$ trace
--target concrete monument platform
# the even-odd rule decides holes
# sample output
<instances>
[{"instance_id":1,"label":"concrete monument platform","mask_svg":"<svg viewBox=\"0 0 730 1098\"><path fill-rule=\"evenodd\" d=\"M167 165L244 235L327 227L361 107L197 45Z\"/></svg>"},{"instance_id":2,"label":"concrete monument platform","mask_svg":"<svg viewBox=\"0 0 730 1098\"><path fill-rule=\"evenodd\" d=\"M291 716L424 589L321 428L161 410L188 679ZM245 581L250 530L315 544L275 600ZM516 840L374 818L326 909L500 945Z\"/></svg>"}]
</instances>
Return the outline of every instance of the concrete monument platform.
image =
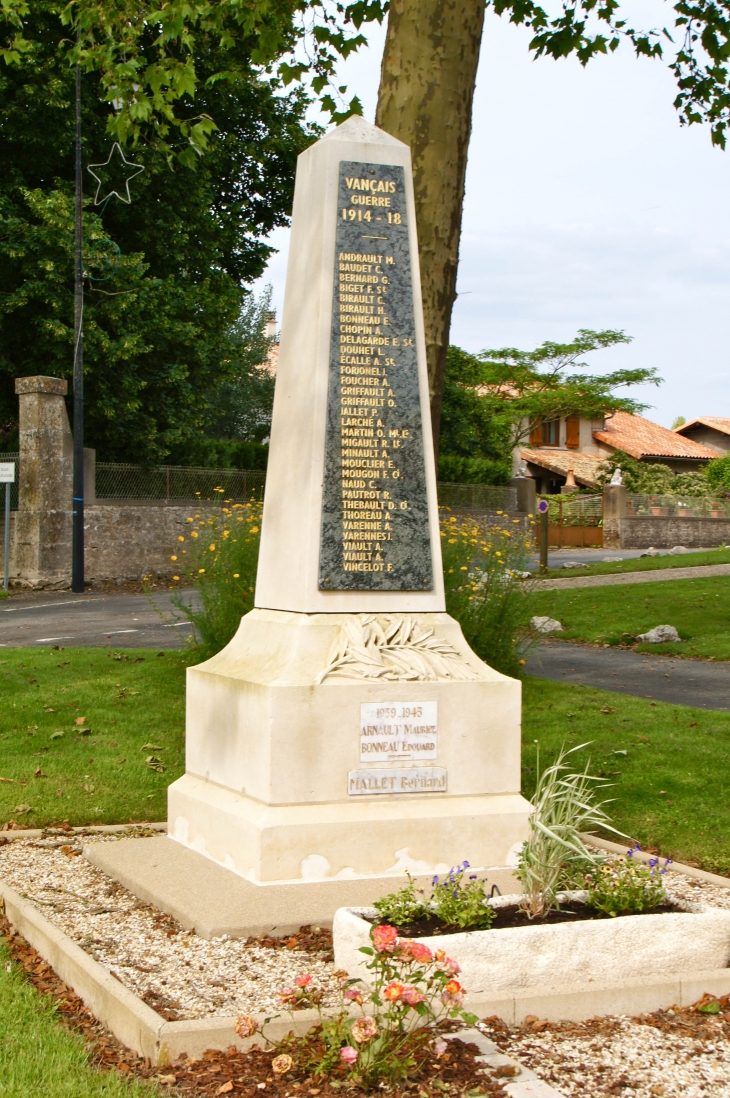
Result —
<instances>
[{"instance_id":1,"label":"concrete monument platform","mask_svg":"<svg viewBox=\"0 0 730 1098\"><path fill-rule=\"evenodd\" d=\"M226 934L235 937L266 934L282 935L295 932L304 925L331 927L337 908L345 906L367 906L385 894L400 887L401 879L391 877L284 884L262 887L247 881L207 858L164 836L157 838L134 838L84 845L84 855L90 863L120 883L135 895L177 919L182 926L208 940ZM519 887L508 870L500 869L487 874L487 879L505 894Z\"/></svg>"}]
</instances>

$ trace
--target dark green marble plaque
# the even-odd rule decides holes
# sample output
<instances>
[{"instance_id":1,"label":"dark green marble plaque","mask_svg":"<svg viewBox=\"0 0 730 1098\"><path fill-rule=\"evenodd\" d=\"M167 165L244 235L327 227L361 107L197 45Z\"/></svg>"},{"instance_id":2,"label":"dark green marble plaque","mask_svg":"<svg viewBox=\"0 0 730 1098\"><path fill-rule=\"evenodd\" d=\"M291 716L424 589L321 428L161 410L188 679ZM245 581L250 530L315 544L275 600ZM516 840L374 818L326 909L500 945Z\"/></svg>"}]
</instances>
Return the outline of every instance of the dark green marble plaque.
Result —
<instances>
[{"instance_id":1,"label":"dark green marble plaque","mask_svg":"<svg viewBox=\"0 0 730 1098\"><path fill-rule=\"evenodd\" d=\"M413 291L404 168L399 166L342 161L340 167L320 559L319 586L321 590L432 590L433 583L415 330Z\"/></svg>"}]
</instances>

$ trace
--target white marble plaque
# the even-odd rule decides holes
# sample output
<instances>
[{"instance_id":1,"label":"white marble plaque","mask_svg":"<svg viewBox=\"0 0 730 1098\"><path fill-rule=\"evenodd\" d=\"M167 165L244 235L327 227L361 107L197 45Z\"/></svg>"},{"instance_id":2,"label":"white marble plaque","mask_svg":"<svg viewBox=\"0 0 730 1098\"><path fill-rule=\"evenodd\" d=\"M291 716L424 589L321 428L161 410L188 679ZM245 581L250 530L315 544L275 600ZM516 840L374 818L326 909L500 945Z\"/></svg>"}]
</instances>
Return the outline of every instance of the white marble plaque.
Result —
<instances>
[{"instance_id":1,"label":"white marble plaque","mask_svg":"<svg viewBox=\"0 0 730 1098\"><path fill-rule=\"evenodd\" d=\"M438 755L437 701L423 702L366 703L361 705L360 742L360 762L376 762L382 760L410 760L423 761L436 759Z\"/></svg>"},{"instance_id":2,"label":"white marble plaque","mask_svg":"<svg viewBox=\"0 0 730 1098\"><path fill-rule=\"evenodd\" d=\"M447 770L441 767L404 768L384 768L365 770L356 770L348 772L348 794L352 796L363 795L447 792Z\"/></svg>"}]
</instances>

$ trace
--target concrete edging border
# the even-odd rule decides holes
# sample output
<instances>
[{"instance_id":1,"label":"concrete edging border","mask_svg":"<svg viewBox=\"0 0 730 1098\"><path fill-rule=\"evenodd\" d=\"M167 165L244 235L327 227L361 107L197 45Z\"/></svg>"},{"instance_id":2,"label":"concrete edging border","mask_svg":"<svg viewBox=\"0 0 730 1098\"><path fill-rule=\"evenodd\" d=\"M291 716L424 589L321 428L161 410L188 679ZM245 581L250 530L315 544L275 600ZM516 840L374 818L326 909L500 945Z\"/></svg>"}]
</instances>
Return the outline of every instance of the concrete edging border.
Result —
<instances>
[{"instance_id":1,"label":"concrete edging border","mask_svg":"<svg viewBox=\"0 0 730 1098\"><path fill-rule=\"evenodd\" d=\"M672 871L677 872L695 879L721 887L730 889L730 879L681 863L672 862ZM584 832L581 837L586 843L606 852L626 855L626 846ZM637 860L647 864L656 856L643 851L638 851L632 856Z\"/></svg>"},{"instance_id":2,"label":"concrete edging border","mask_svg":"<svg viewBox=\"0 0 730 1098\"><path fill-rule=\"evenodd\" d=\"M40 913L35 906L0 880L0 902L10 923L87 1005L92 1012L124 1044L157 1065L167 1064L182 1052L198 1057L208 1048L226 1049L233 1044L244 1052L256 1038L242 1040L235 1034L233 1017L167 1022ZM687 1007L707 993L719 996L730 993L730 968L646 981L640 978L600 987L587 983L559 989L537 987L511 996L468 998L467 1007L481 1017L498 1015L509 1024L519 1024L530 1014L550 1021L581 1020L601 1014L641 1014L676 1005ZM318 1022L317 1011L301 1011L296 1017L268 1022L267 1033L273 1041L292 1030L301 1035ZM259 1013L257 1020L262 1024L266 1015Z\"/></svg>"}]
</instances>

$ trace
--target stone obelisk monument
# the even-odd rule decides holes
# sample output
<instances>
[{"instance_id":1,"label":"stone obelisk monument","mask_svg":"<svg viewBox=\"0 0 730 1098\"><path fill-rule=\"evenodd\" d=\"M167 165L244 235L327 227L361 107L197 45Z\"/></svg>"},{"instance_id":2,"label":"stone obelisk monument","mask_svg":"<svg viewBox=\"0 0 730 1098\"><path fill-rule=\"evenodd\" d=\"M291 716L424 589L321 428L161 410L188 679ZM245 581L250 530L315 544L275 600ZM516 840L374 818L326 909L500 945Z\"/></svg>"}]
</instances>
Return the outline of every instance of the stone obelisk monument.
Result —
<instances>
[{"instance_id":1,"label":"stone obelisk monument","mask_svg":"<svg viewBox=\"0 0 730 1098\"><path fill-rule=\"evenodd\" d=\"M525 836L529 805L520 795L520 684L488 668L468 647L457 624L445 612L410 156L407 146L355 116L299 156L254 610L223 652L187 672L187 773L169 789L169 826L173 838L258 884L390 877L439 871L466 858L474 867L501 867Z\"/></svg>"}]
</instances>

